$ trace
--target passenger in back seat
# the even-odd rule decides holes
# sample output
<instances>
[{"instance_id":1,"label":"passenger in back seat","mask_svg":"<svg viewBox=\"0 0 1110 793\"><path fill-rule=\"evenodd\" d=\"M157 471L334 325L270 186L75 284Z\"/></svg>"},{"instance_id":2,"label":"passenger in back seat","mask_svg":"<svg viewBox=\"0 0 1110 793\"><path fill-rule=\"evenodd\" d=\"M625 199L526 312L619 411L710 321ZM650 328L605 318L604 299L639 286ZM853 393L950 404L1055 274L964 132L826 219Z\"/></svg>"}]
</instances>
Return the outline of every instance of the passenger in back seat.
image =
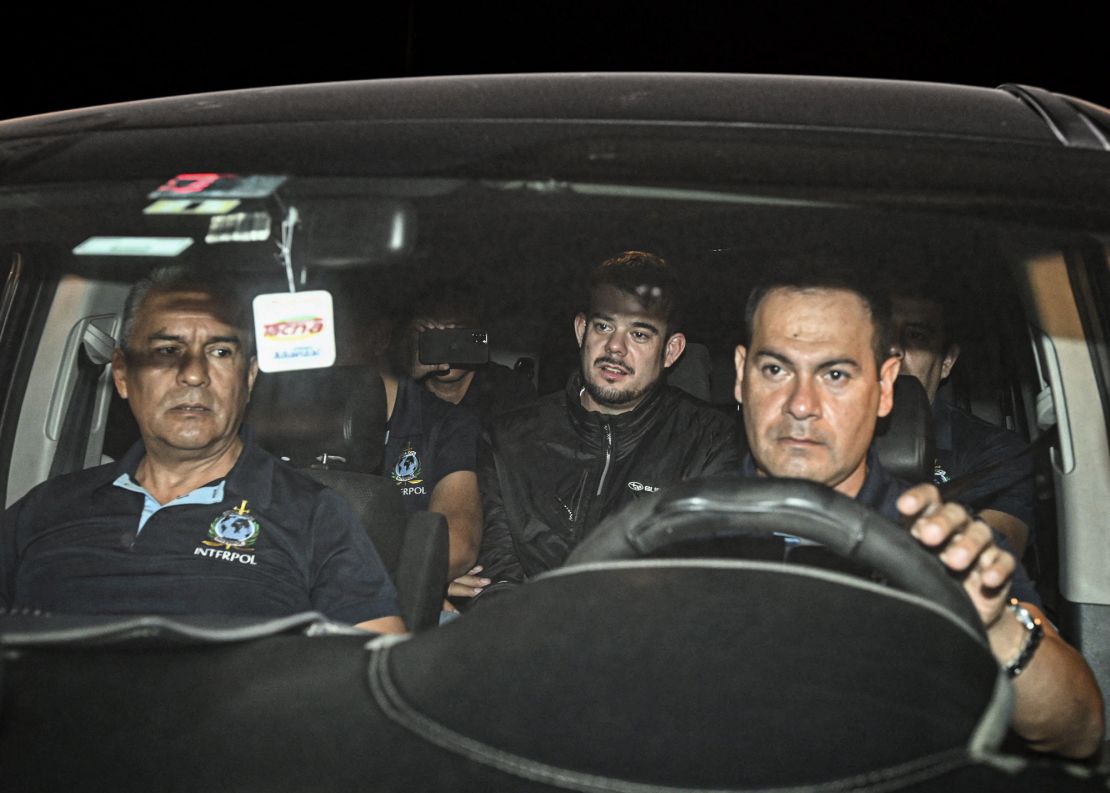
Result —
<instances>
[{"instance_id":1,"label":"passenger in back seat","mask_svg":"<svg viewBox=\"0 0 1110 793\"><path fill-rule=\"evenodd\" d=\"M686 338L679 330L679 276L665 261L649 253L629 251L594 268L590 282L588 306L573 319L581 363L563 390L496 419L484 440L480 462L480 482L487 521L479 560L483 577L456 581L451 594L474 596L493 580L512 584L563 564L572 549L606 516L637 498L680 480L731 470L738 464L733 425L726 416L664 382L664 372L682 356Z\"/></svg>"},{"instance_id":2,"label":"passenger in back seat","mask_svg":"<svg viewBox=\"0 0 1110 793\"><path fill-rule=\"evenodd\" d=\"M389 322L379 317L368 333L377 340L370 343L385 386L388 418L383 458L383 475L389 477L399 489L408 512L426 510L442 514L447 518L449 534L449 580L470 570L474 564L481 538L482 514L476 471L479 423L476 415L435 397L407 375L407 347L403 338L390 333Z\"/></svg>"},{"instance_id":3,"label":"passenger in back seat","mask_svg":"<svg viewBox=\"0 0 1110 793\"><path fill-rule=\"evenodd\" d=\"M453 281L425 285L411 307L405 343L410 376L430 392L441 399L468 409L478 415L484 429L490 424L495 416L529 403L536 398L535 387L527 376L493 361L482 364L420 363L418 351L419 336L423 331L454 328L485 328L484 313L481 308L481 299L468 282Z\"/></svg>"},{"instance_id":4,"label":"passenger in back seat","mask_svg":"<svg viewBox=\"0 0 1110 793\"><path fill-rule=\"evenodd\" d=\"M980 518L1006 536L1020 560L1034 527L1034 488L1032 455L1025 453L1025 445L1018 435L978 418L937 396L940 385L950 374L960 354L960 347L950 333L951 323L946 323L944 305L923 286L910 292L904 280L892 296L894 325L895 351L902 359L902 373L916 376L922 383L933 407L937 457L934 472L934 484L940 486L955 479L991 469L985 478L957 496L957 500L976 508Z\"/></svg>"}]
</instances>

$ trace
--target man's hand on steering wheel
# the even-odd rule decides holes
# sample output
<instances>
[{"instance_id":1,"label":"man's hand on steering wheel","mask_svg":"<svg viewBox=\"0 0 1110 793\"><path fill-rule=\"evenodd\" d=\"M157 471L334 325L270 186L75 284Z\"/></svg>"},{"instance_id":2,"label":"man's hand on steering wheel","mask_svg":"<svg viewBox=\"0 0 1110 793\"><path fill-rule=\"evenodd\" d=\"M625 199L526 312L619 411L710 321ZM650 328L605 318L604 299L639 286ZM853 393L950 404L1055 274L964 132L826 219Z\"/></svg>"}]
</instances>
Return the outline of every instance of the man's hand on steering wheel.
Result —
<instances>
[{"instance_id":1,"label":"man's hand on steering wheel","mask_svg":"<svg viewBox=\"0 0 1110 793\"><path fill-rule=\"evenodd\" d=\"M907 517L917 517L909 532L923 545L938 552L939 559L951 570L963 574L963 584L988 631L997 623L1008 600L1011 580L1016 566L1015 557L995 544L990 527L970 515L963 506L953 502L943 503L936 487L930 484L922 484L907 490L897 501L898 510Z\"/></svg>"}]
</instances>

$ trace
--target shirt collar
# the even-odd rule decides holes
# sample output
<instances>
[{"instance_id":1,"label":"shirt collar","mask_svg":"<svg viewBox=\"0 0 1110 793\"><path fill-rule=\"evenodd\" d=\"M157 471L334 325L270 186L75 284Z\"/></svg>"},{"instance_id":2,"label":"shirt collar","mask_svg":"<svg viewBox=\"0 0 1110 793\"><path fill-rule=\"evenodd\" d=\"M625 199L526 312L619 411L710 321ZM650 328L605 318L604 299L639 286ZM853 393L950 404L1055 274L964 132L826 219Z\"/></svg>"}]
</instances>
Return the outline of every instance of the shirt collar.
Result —
<instances>
[{"instance_id":1,"label":"shirt collar","mask_svg":"<svg viewBox=\"0 0 1110 793\"><path fill-rule=\"evenodd\" d=\"M878 509L884 500L887 490L892 479L881 464L874 449L869 448L866 462L867 468L864 482L856 496L856 501L866 506Z\"/></svg>"},{"instance_id":2,"label":"shirt collar","mask_svg":"<svg viewBox=\"0 0 1110 793\"><path fill-rule=\"evenodd\" d=\"M272 478L274 458L257 445L252 428L244 423L240 428L239 435L243 443L243 448L235 464L224 479L208 483L202 487L215 485L219 482L226 482L227 489L246 498L261 508L267 507L272 499ZM141 440L133 445L117 463L114 473L106 482L105 486L114 486L122 474L132 482L138 466L145 455L145 447Z\"/></svg>"},{"instance_id":3,"label":"shirt collar","mask_svg":"<svg viewBox=\"0 0 1110 793\"><path fill-rule=\"evenodd\" d=\"M867 454L867 470L863 484L854 499L863 505L878 509L882 505L890 485L894 480L882 466L875 451L872 447ZM741 475L750 478L758 476L758 471L750 451L743 459L741 463Z\"/></svg>"},{"instance_id":4,"label":"shirt collar","mask_svg":"<svg viewBox=\"0 0 1110 793\"><path fill-rule=\"evenodd\" d=\"M581 398L584 387L580 372L576 371L571 374L565 389L567 403L572 423L579 430L580 434L587 436L601 432L603 425L608 425L621 434L622 441L633 443L654 423L661 407L664 391L669 387L663 382L657 383L636 407L629 411L615 414L609 414L588 410L582 405Z\"/></svg>"}]
</instances>

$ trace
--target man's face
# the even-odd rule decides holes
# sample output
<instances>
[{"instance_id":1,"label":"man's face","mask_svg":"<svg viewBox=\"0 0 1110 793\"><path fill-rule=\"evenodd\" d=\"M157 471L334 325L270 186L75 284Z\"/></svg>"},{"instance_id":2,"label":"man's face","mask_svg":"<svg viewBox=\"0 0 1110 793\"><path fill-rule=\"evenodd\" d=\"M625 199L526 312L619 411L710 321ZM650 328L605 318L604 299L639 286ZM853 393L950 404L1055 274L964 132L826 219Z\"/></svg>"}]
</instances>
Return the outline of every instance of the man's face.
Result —
<instances>
[{"instance_id":1,"label":"man's face","mask_svg":"<svg viewBox=\"0 0 1110 793\"><path fill-rule=\"evenodd\" d=\"M248 357L246 332L225 323L215 315L211 296L201 292L150 293L143 303L136 319L126 355L117 350L113 358L113 376L119 395L128 400L149 453L172 459L200 459L221 454L235 441L257 371L256 359Z\"/></svg>"},{"instance_id":2,"label":"man's face","mask_svg":"<svg viewBox=\"0 0 1110 793\"><path fill-rule=\"evenodd\" d=\"M896 296L892 297L895 337L895 351L902 356L902 373L912 375L920 381L926 390L930 403L934 401L941 382L949 375L959 355L959 346L946 343L942 308L939 303L925 299Z\"/></svg>"},{"instance_id":3,"label":"man's face","mask_svg":"<svg viewBox=\"0 0 1110 793\"><path fill-rule=\"evenodd\" d=\"M667 328L664 318L648 311L636 297L608 284L592 290L590 315L578 314L575 319L575 329L580 349L581 372L584 385L583 406L590 410L613 414L634 409L659 381L665 368L670 367L679 357L685 348L685 337L680 332L665 337Z\"/></svg>"},{"instance_id":4,"label":"man's face","mask_svg":"<svg viewBox=\"0 0 1110 793\"><path fill-rule=\"evenodd\" d=\"M754 318L750 348L737 347L735 360L737 373L736 397L742 404L748 442L759 472L769 476L801 478L824 483L854 498L866 477L866 457L874 432L876 418L888 414L893 404L893 387L900 361L891 356L877 372L872 345L874 330L867 304L854 292L836 289L799 290L782 288L770 291L760 303Z\"/></svg>"}]
</instances>

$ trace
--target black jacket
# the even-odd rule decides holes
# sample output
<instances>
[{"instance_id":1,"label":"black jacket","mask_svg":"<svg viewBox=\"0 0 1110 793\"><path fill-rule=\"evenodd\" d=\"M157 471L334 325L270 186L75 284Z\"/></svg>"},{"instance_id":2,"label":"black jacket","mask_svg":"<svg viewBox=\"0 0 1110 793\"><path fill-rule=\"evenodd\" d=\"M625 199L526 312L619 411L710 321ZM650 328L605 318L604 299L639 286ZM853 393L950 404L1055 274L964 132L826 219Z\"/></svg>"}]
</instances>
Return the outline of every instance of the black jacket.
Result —
<instances>
[{"instance_id":1,"label":"black jacket","mask_svg":"<svg viewBox=\"0 0 1110 793\"><path fill-rule=\"evenodd\" d=\"M484 566L481 576L516 582L561 565L574 547L605 517L637 498L677 481L736 469L738 462L734 424L724 415L673 387L660 386L632 411L616 415L585 411L580 402L580 378L574 375L564 391L548 395L523 408L504 414L494 422L483 442L479 460L479 480L485 514L485 531L478 562Z\"/></svg>"}]
</instances>

